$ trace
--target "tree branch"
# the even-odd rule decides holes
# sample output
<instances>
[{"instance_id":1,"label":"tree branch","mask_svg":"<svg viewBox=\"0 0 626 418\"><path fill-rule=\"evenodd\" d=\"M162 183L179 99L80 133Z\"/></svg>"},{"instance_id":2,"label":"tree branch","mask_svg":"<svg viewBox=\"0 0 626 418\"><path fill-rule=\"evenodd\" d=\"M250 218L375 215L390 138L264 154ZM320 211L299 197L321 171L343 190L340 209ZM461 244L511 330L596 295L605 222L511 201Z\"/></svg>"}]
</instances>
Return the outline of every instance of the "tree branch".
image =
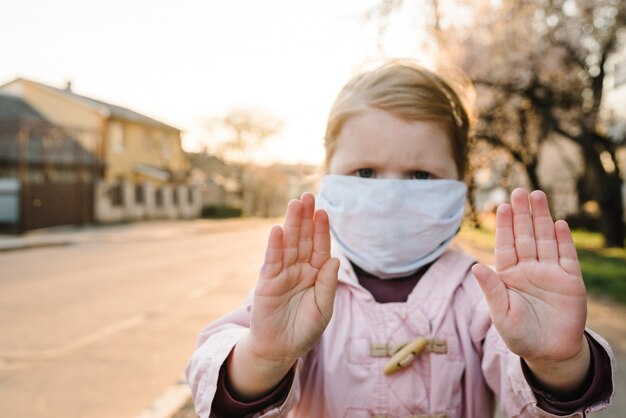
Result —
<instances>
[{"instance_id":1,"label":"tree branch","mask_svg":"<svg viewBox=\"0 0 626 418\"><path fill-rule=\"evenodd\" d=\"M506 142L502 141L500 137L492 135L478 133L474 136L478 140L482 140L496 147L502 148L506 151L517 161L525 165L525 162L523 156L520 152L514 149L508 144Z\"/></svg>"},{"instance_id":2,"label":"tree branch","mask_svg":"<svg viewBox=\"0 0 626 418\"><path fill-rule=\"evenodd\" d=\"M556 46L563 48L567 53L567 57L571 59L575 63L582 69L588 73L587 65L584 60L579 57L578 52L574 47L564 40L555 38L553 32L549 38L552 43Z\"/></svg>"}]
</instances>

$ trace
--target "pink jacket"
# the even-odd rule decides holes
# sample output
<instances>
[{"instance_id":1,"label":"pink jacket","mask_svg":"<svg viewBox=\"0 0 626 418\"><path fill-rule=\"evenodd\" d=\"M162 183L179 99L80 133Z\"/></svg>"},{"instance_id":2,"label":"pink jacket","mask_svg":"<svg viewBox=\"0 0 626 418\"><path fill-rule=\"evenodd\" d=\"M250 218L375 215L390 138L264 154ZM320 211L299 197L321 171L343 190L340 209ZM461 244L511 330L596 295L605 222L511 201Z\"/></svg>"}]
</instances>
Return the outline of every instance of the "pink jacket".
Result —
<instances>
[{"instance_id":1,"label":"pink jacket","mask_svg":"<svg viewBox=\"0 0 626 418\"><path fill-rule=\"evenodd\" d=\"M298 362L292 387L284 403L270 407L257 416L267 417L390 418L474 418L493 417L495 408L494 395L498 397L505 415L509 417L554 417L536 406L536 400L522 373L519 357L509 351L492 325L485 299L470 270L474 260L459 249L450 249L434 263L420 280L405 303L376 303L370 293L360 286L348 260L338 253L341 263L333 317L318 345ZM249 301L245 306L210 325L201 332L198 346L187 366L187 380L192 390L196 411L201 418L209 418L220 368L232 349L249 325ZM418 337L426 337L430 342L427 349L406 367L391 375L384 375L383 368L397 347ZM579 417L604 408L610 401L605 399L569 416ZM611 367L615 371L613 355L607 342L588 329L589 334L605 348L611 359Z\"/></svg>"}]
</instances>

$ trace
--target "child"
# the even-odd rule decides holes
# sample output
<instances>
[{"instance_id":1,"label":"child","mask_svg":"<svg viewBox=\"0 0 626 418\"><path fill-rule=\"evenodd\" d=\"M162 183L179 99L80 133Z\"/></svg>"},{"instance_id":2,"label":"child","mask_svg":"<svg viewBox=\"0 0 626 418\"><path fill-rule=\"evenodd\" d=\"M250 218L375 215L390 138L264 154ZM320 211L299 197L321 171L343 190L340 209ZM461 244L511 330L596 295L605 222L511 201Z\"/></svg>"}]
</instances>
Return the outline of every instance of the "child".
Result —
<instances>
[{"instance_id":1,"label":"child","mask_svg":"<svg viewBox=\"0 0 626 418\"><path fill-rule=\"evenodd\" d=\"M271 228L265 259L255 291L246 306L208 326L201 334L199 345L187 367L187 377L200 418L233 416L482 418L494 415L494 393L507 416L580 416L607 406L612 393L613 356L606 341L586 328L586 293L571 235L565 221L552 222L545 194L515 189L510 203L498 207L494 272L450 244L461 224L467 188L463 182L470 124L467 111L456 92L439 76L412 63L393 62L354 78L341 91L331 111L326 132L326 172L316 199L308 193L288 205L283 227Z\"/></svg>"}]
</instances>

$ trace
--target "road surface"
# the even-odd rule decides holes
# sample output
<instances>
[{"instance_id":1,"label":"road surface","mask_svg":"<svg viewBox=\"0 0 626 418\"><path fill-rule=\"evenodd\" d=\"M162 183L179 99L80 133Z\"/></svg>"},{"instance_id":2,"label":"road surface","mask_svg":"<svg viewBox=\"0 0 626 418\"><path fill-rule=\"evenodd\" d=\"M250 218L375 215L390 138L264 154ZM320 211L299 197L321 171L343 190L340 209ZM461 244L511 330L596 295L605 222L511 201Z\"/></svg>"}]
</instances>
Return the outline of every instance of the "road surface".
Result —
<instances>
[{"instance_id":1,"label":"road surface","mask_svg":"<svg viewBox=\"0 0 626 418\"><path fill-rule=\"evenodd\" d=\"M255 282L263 257L263 250L272 220L164 222L95 229L89 233L89 238L76 245L41 248L0 253L0 406L0 417L23 418L47 417L133 418L182 376L185 363L192 352L201 327L221 314L240 305Z\"/></svg>"}]
</instances>

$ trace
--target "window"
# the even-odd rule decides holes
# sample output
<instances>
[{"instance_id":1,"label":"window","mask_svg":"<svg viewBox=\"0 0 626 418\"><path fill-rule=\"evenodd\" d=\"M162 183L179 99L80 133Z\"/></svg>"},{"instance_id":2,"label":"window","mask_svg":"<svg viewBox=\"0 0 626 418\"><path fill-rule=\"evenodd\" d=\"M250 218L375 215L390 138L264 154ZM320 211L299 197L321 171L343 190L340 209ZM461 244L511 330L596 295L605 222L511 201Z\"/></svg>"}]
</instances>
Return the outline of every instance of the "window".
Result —
<instances>
[{"instance_id":1,"label":"window","mask_svg":"<svg viewBox=\"0 0 626 418\"><path fill-rule=\"evenodd\" d=\"M135 203L138 204L144 204L145 202L145 189L143 184L136 184L135 187Z\"/></svg>"},{"instance_id":2,"label":"window","mask_svg":"<svg viewBox=\"0 0 626 418\"><path fill-rule=\"evenodd\" d=\"M163 191L161 188L157 188L155 194L155 205L158 207L162 207L164 203L163 195Z\"/></svg>"},{"instance_id":3,"label":"window","mask_svg":"<svg viewBox=\"0 0 626 418\"><path fill-rule=\"evenodd\" d=\"M119 181L117 184L110 186L108 192L108 196L110 200L112 206L117 206L115 207L123 206L124 202L123 195L123 184Z\"/></svg>"}]
</instances>

